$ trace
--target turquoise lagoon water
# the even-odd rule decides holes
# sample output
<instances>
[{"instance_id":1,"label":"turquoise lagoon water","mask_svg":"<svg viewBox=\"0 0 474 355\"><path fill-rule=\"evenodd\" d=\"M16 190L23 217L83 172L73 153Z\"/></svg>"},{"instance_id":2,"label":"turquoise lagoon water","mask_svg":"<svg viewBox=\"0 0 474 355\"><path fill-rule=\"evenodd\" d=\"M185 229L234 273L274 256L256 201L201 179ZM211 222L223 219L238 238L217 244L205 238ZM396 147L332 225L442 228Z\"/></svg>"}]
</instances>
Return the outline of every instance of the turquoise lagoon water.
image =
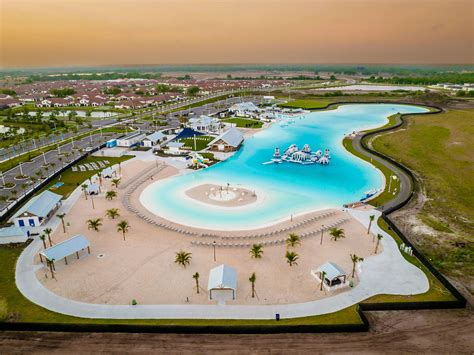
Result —
<instances>
[{"instance_id":1,"label":"turquoise lagoon water","mask_svg":"<svg viewBox=\"0 0 474 355\"><path fill-rule=\"evenodd\" d=\"M141 203L152 212L169 220L190 226L224 230L253 228L271 224L291 216L324 208L339 207L346 203L361 199L366 191L383 187L384 181L382 174L372 166L347 152L342 145L344 135L355 131L382 126L388 121L387 117L398 112L403 113L423 112L428 110L417 106L387 104L342 105L335 110L314 112L295 119L295 123L282 127L277 123L245 140L241 149L229 159L206 169L156 182L145 189L140 196ZM183 192L194 186L207 183L213 183L221 185L241 186L257 192L258 202L239 208L219 207L196 201L186 196ZM326 166L318 165L301 165L289 163L262 165L262 163L270 160L276 147L280 147L283 152L293 142L300 148L308 143L313 151L327 148L331 149L331 163Z\"/></svg>"}]
</instances>

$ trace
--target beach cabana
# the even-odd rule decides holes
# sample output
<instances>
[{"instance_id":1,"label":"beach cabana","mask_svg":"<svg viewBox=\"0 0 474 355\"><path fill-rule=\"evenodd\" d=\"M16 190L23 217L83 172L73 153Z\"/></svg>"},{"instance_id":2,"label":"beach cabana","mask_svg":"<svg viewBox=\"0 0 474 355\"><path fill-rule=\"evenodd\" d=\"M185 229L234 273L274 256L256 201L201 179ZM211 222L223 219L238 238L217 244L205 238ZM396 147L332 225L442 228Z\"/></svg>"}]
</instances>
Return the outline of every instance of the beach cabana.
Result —
<instances>
[{"instance_id":1,"label":"beach cabana","mask_svg":"<svg viewBox=\"0 0 474 355\"><path fill-rule=\"evenodd\" d=\"M90 195L98 195L100 191L100 189L99 185L95 183L92 183L88 185L87 189L87 193Z\"/></svg>"},{"instance_id":2,"label":"beach cabana","mask_svg":"<svg viewBox=\"0 0 474 355\"><path fill-rule=\"evenodd\" d=\"M315 273L321 281L324 272L324 284L328 287L333 287L339 285L345 284L347 277L346 272L336 264L331 262L327 262L316 269Z\"/></svg>"},{"instance_id":3,"label":"beach cabana","mask_svg":"<svg viewBox=\"0 0 474 355\"><path fill-rule=\"evenodd\" d=\"M209 297L211 300L219 295L225 297L231 293L234 300L237 287L237 275L235 269L224 264L221 265L210 270L209 277L208 285Z\"/></svg>"},{"instance_id":4,"label":"beach cabana","mask_svg":"<svg viewBox=\"0 0 474 355\"><path fill-rule=\"evenodd\" d=\"M115 171L112 167L108 167L101 172L101 176L104 178L111 178L115 175Z\"/></svg>"},{"instance_id":5,"label":"beach cabana","mask_svg":"<svg viewBox=\"0 0 474 355\"><path fill-rule=\"evenodd\" d=\"M69 256L76 254L77 259L79 259L79 252L86 249L90 255L90 243L88 239L83 235L80 234L56 244L51 247L44 250L40 253L41 260L43 257L54 265L54 262L64 259L66 264L68 263L67 258Z\"/></svg>"}]
</instances>

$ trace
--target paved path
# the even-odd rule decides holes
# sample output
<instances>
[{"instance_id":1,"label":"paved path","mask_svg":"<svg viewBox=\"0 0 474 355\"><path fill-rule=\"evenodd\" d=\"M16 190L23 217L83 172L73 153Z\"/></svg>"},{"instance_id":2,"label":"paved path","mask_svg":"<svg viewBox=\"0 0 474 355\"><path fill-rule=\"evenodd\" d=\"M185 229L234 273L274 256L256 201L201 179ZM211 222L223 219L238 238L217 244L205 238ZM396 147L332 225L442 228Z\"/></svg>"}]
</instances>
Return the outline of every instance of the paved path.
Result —
<instances>
[{"instance_id":1,"label":"paved path","mask_svg":"<svg viewBox=\"0 0 474 355\"><path fill-rule=\"evenodd\" d=\"M21 293L32 302L52 311L78 317L89 318L130 319L274 319L276 313L280 314L282 318L290 318L331 313L345 308L377 294L399 294L406 295L424 293L429 289L429 283L423 272L405 260L399 250L395 241L373 222L372 232L383 234L382 244L384 249L382 253L376 256L367 257L358 269L361 281L354 289L328 298L304 303L283 305L136 305L117 305L91 304L70 300L55 294L43 286L37 278L35 272L44 266L35 262L35 257L42 247L42 242L37 238L23 251L18 260L16 268L16 280L17 286ZM350 210L351 215L367 227L370 213L380 217L380 211L362 211ZM68 212L81 194L81 188L77 188L64 203L59 212ZM52 228L58 228L60 224L59 218L54 217L46 226ZM92 254L95 248L92 244Z\"/></svg>"},{"instance_id":2,"label":"paved path","mask_svg":"<svg viewBox=\"0 0 474 355\"><path fill-rule=\"evenodd\" d=\"M383 205L377 207L378 210L383 211L398 205L409 198L410 195L413 188L411 179L405 172L396 166L384 159L367 151L362 147L361 142L362 137L365 133L358 133L353 139L353 146L355 150L363 155L380 163L395 173L400 180L400 188L397 194L389 201ZM401 122L400 117L397 117L397 124Z\"/></svg>"}]
</instances>

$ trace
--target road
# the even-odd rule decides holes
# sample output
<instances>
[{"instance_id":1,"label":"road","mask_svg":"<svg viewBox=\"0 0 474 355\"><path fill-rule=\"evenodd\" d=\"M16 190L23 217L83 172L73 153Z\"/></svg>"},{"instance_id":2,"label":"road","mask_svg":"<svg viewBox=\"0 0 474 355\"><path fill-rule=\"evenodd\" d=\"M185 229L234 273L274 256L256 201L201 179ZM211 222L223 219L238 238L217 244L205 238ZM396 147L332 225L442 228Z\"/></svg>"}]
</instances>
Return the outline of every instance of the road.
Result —
<instances>
[{"instance_id":1,"label":"road","mask_svg":"<svg viewBox=\"0 0 474 355\"><path fill-rule=\"evenodd\" d=\"M91 135L78 140L74 140L62 145L57 148L36 157L30 161L16 166L3 174L0 180L2 185L10 183L16 184L13 188L8 189L4 188L0 190L0 196L4 196L11 199L15 196L20 199L26 193L45 180L64 165L80 156L80 149L85 149L89 147L95 148L109 139L115 137L120 135L113 132L103 136L100 134ZM11 203L0 199L0 210L2 210ZM36 178L34 184L28 179L17 179L21 175ZM43 172L44 178L39 177L39 172Z\"/></svg>"}]
</instances>

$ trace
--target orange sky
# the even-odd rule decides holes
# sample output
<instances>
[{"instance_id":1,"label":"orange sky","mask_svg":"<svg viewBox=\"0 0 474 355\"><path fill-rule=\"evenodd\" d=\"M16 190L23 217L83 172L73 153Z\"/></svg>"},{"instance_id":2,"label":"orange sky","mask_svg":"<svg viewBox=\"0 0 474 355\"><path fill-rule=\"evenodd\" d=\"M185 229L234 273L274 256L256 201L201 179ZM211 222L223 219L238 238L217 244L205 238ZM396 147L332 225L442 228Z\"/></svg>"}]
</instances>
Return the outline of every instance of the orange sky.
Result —
<instances>
[{"instance_id":1,"label":"orange sky","mask_svg":"<svg viewBox=\"0 0 474 355\"><path fill-rule=\"evenodd\" d=\"M124 64L241 63L474 63L474 1L470 0L0 0L0 68Z\"/></svg>"}]
</instances>

